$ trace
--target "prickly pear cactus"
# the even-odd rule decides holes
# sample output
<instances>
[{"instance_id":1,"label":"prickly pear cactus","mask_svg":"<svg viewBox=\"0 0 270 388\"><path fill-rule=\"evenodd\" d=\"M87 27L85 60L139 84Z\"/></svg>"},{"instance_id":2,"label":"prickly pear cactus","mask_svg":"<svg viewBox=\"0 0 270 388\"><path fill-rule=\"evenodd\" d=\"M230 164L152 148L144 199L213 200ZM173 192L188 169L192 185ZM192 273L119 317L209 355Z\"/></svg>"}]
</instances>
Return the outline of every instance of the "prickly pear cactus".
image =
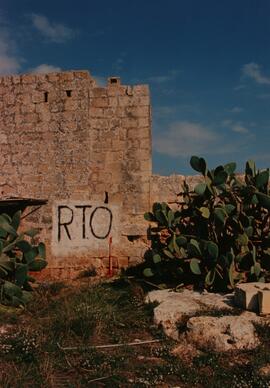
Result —
<instances>
[{"instance_id":1,"label":"prickly pear cactus","mask_svg":"<svg viewBox=\"0 0 270 388\"><path fill-rule=\"evenodd\" d=\"M165 203L155 203L151 212L145 214L145 219L150 222L151 249L146 255L143 273L145 277L152 277L151 281L202 285L208 289L215 291L224 291L234 288L235 284L239 282L270 280L270 198L268 190L269 169L259 171L251 160L246 163L245 175L243 180L235 174L236 164L232 162L225 165L221 165L212 170L208 169L206 161L202 157L192 156L190 162L193 169L202 175L202 181L192 190L184 183L177 209L173 209Z\"/></svg>"},{"instance_id":2,"label":"prickly pear cactus","mask_svg":"<svg viewBox=\"0 0 270 388\"><path fill-rule=\"evenodd\" d=\"M38 234L38 230L33 229L23 232L18 232L21 218L21 213L19 210L12 218L6 214L0 214L0 303L8 304L17 306L26 304L31 298L31 292L32 288L30 283L36 280L29 275L29 271L39 271L46 267L47 263L45 259L45 246L42 242L35 246L31 243L33 238Z\"/></svg>"}]
</instances>

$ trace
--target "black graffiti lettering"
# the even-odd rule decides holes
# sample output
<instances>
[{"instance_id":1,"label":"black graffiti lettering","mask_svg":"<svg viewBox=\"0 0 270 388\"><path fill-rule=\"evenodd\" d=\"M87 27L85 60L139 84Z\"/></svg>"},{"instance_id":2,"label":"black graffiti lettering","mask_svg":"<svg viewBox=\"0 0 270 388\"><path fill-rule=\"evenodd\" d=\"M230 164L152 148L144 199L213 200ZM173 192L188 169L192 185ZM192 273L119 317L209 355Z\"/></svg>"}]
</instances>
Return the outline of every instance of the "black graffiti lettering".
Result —
<instances>
[{"instance_id":1,"label":"black graffiti lettering","mask_svg":"<svg viewBox=\"0 0 270 388\"><path fill-rule=\"evenodd\" d=\"M100 207L96 207L94 211L92 213L90 219L89 225L93 236L99 239L105 239L109 236L111 229L112 225L112 221L113 217L111 210L109 208L102 206L98 206ZM108 212L110 218L109 219L109 223L107 232L103 235L97 235L93 229L94 217L95 213L100 209L103 209Z\"/></svg>"},{"instance_id":2,"label":"black graffiti lettering","mask_svg":"<svg viewBox=\"0 0 270 388\"><path fill-rule=\"evenodd\" d=\"M68 206L58 206L58 241L62 240L61 239L61 227L63 226L69 239L71 240L71 237L68 229L68 225L70 225L73 221L74 216L73 214L73 210ZM61 213L62 209L67 209L71 212L71 216L70 221L61 223Z\"/></svg>"},{"instance_id":3,"label":"black graffiti lettering","mask_svg":"<svg viewBox=\"0 0 270 388\"><path fill-rule=\"evenodd\" d=\"M87 208L91 208L93 206L89 205L75 205L75 208L82 209L82 238L85 239L86 237L86 227L85 223L86 219L85 215L86 211Z\"/></svg>"}]
</instances>

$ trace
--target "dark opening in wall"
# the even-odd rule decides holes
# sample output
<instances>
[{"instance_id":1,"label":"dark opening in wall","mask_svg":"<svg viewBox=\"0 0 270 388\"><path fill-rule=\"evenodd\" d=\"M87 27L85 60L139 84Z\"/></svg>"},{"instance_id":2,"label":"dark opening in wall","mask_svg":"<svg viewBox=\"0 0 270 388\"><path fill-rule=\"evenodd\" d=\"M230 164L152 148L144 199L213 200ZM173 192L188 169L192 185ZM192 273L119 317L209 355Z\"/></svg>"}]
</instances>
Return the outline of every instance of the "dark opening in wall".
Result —
<instances>
[{"instance_id":1,"label":"dark opening in wall","mask_svg":"<svg viewBox=\"0 0 270 388\"><path fill-rule=\"evenodd\" d=\"M127 237L128 241L133 242L140 239L141 236L139 235L128 235Z\"/></svg>"},{"instance_id":2,"label":"dark opening in wall","mask_svg":"<svg viewBox=\"0 0 270 388\"><path fill-rule=\"evenodd\" d=\"M118 77L111 77L109 78L108 79L108 84L115 85L120 85L120 78Z\"/></svg>"},{"instance_id":3,"label":"dark opening in wall","mask_svg":"<svg viewBox=\"0 0 270 388\"><path fill-rule=\"evenodd\" d=\"M71 97L72 95L72 91L70 90L66 90L66 93L67 97Z\"/></svg>"},{"instance_id":4,"label":"dark opening in wall","mask_svg":"<svg viewBox=\"0 0 270 388\"><path fill-rule=\"evenodd\" d=\"M44 92L44 102L48 102L48 95L49 93L48 92Z\"/></svg>"}]
</instances>

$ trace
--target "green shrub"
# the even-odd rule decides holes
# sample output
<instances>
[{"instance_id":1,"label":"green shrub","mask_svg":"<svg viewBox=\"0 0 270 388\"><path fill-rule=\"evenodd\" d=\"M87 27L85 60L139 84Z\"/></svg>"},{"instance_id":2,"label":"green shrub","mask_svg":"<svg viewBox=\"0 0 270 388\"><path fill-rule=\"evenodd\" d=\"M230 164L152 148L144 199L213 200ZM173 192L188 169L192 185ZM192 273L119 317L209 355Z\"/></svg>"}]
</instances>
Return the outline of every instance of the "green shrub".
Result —
<instances>
[{"instance_id":1,"label":"green shrub","mask_svg":"<svg viewBox=\"0 0 270 388\"><path fill-rule=\"evenodd\" d=\"M144 276L150 277L151 281L162 282L167 281L194 284L215 291L225 291L233 288L237 282L258 281L264 281L270 279L270 233L269 224L270 197L268 193L269 169L260 171L256 170L255 163L251 160L246 163L245 175L243 180L235 174L236 164L232 162L209 171L203 158L192 156L190 161L192 168L201 173L203 179L192 191L185 181L183 185L183 190L179 195L178 207L174 209L165 203L154 203L152 212L145 214L145 219L151 222L150 233L151 249L146 255L143 272Z\"/></svg>"},{"instance_id":2,"label":"green shrub","mask_svg":"<svg viewBox=\"0 0 270 388\"><path fill-rule=\"evenodd\" d=\"M33 229L23 232L18 232L21 219L21 212L19 211L14 214L12 218L6 214L0 214L0 303L16 306L25 305L31 298L31 292L32 288L30 284L35 280L29 273L29 271L39 271L46 267L47 263L45 259L45 246L42 242L37 245L32 244L33 238L38 234L38 230Z\"/></svg>"}]
</instances>

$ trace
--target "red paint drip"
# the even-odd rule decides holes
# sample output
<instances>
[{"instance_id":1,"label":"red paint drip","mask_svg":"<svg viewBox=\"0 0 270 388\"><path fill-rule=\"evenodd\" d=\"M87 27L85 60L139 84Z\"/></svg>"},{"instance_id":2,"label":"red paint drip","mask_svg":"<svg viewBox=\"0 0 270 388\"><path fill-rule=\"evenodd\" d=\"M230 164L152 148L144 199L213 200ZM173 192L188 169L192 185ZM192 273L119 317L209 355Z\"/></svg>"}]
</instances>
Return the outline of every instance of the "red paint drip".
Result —
<instances>
[{"instance_id":1,"label":"red paint drip","mask_svg":"<svg viewBox=\"0 0 270 388\"><path fill-rule=\"evenodd\" d=\"M109 240L109 266L108 275L109 277L113 276L113 269L112 254L112 238L110 235Z\"/></svg>"}]
</instances>

